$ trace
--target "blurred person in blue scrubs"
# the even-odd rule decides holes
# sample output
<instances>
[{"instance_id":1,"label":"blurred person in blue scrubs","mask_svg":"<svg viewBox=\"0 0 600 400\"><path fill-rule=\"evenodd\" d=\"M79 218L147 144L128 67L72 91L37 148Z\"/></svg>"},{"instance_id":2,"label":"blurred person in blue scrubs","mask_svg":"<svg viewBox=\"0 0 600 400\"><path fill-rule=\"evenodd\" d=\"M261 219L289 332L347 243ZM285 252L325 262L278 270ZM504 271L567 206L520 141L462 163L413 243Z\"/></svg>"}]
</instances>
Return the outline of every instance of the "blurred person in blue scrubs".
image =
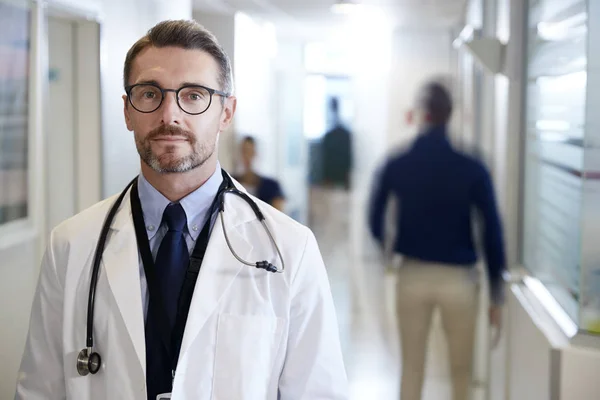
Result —
<instances>
[{"instance_id":1,"label":"blurred person in blue scrubs","mask_svg":"<svg viewBox=\"0 0 600 400\"><path fill-rule=\"evenodd\" d=\"M408 114L409 121L418 124L419 135L409 148L389 158L376 179L369 210L369 225L371 233L380 244L385 240L384 217L388 198L393 197L396 201L396 233L394 251L404 257L398 273L397 306L401 334L402 366L401 400L420 400L423 385L427 342L434 308L440 309L444 331L448 344L454 400L465 400L469 398L478 304L478 277L476 267L477 256L473 234L472 211L477 210L483 226L483 244L491 293L490 322L499 329L501 321L501 306L504 300L502 274L505 268L505 257L501 226L492 181L488 170L479 161L455 150L448 139L448 126L453 106L450 94L444 85L435 81L427 84L419 91L415 110Z\"/></svg>"},{"instance_id":2,"label":"blurred person in blue scrubs","mask_svg":"<svg viewBox=\"0 0 600 400\"><path fill-rule=\"evenodd\" d=\"M252 136L247 136L242 139L240 148L242 165L244 172L240 175L235 177L244 187L249 193L274 207L280 211L284 211L285 203L285 197L279 183L275 180L258 174L253 168L253 164L256 157L256 141Z\"/></svg>"}]
</instances>

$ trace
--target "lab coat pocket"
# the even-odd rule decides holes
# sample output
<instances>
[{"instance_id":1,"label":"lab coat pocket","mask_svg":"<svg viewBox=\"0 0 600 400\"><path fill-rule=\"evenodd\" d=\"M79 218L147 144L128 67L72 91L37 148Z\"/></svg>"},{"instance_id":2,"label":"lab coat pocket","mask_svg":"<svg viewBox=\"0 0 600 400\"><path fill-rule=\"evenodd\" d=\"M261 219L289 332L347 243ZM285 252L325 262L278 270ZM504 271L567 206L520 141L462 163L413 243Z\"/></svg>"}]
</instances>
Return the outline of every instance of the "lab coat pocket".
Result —
<instances>
[{"instance_id":1,"label":"lab coat pocket","mask_svg":"<svg viewBox=\"0 0 600 400\"><path fill-rule=\"evenodd\" d=\"M264 400L268 398L269 385L273 371L273 364L280 342L283 326L283 320L274 316L221 314L218 321L212 400Z\"/></svg>"}]
</instances>

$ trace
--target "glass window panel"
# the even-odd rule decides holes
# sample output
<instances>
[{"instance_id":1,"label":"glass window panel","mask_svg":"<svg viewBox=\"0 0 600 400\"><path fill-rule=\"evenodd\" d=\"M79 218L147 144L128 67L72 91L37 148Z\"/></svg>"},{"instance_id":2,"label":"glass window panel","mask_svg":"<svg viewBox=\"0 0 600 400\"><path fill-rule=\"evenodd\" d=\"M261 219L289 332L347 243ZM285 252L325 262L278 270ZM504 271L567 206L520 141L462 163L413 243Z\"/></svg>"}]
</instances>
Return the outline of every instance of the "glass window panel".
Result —
<instances>
[{"instance_id":1,"label":"glass window panel","mask_svg":"<svg viewBox=\"0 0 600 400\"><path fill-rule=\"evenodd\" d=\"M579 312L581 256L581 228L584 164L584 146L587 68L586 44L587 36L587 12L584 0L539 0L530 2L528 32L525 178L523 263L548 289L569 315L577 322Z\"/></svg>"},{"instance_id":2,"label":"glass window panel","mask_svg":"<svg viewBox=\"0 0 600 400\"><path fill-rule=\"evenodd\" d=\"M29 79L30 25L30 12L26 2L18 1L0 1L0 225L9 222L27 217L28 159L28 101Z\"/></svg>"}]
</instances>

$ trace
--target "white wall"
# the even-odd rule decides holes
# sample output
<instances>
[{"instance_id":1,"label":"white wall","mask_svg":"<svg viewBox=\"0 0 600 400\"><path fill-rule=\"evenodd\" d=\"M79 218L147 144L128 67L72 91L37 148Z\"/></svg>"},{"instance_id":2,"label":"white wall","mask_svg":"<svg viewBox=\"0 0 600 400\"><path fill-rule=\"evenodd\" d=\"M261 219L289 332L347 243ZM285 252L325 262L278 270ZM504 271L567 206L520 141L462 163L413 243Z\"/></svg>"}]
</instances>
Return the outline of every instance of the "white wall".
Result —
<instances>
[{"instance_id":1,"label":"white wall","mask_svg":"<svg viewBox=\"0 0 600 400\"><path fill-rule=\"evenodd\" d=\"M77 184L77 210L85 209L99 200L102 196L102 154L100 150L102 146L101 105L100 88L101 90L100 73L100 25L94 20L84 21L79 20L76 26L76 48L75 52L78 56L76 79L77 79L77 101L75 106L77 115L76 139L77 153L76 162L80 167L76 174ZM99 149L96 151L89 151L92 149Z\"/></svg>"},{"instance_id":2,"label":"white wall","mask_svg":"<svg viewBox=\"0 0 600 400\"><path fill-rule=\"evenodd\" d=\"M234 121L235 133L238 138L247 135L254 136L257 142L257 150L258 154L255 167L259 173L277 178L277 157L280 138L276 133L276 94L275 59L277 55L277 39L274 25L269 22L239 12L235 17L235 43L234 56L236 61L234 68L238 105Z\"/></svg>"},{"instance_id":3,"label":"white wall","mask_svg":"<svg viewBox=\"0 0 600 400\"><path fill-rule=\"evenodd\" d=\"M597 378L597 372L600 365L600 349L572 344L538 298L524 285L513 285L508 296L509 321L508 326L511 343L508 356L511 362L508 371L509 385L505 399L516 400L526 399L531 400L597 400L600 389L600 382ZM592 342L598 338L586 338ZM499 398L495 392L491 398Z\"/></svg>"},{"instance_id":4,"label":"white wall","mask_svg":"<svg viewBox=\"0 0 600 400\"><path fill-rule=\"evenodd\" d=\"M276 121L276 132L278 147L275 154L271 155L277 162L278 177L286 198L286 213L302 223L307 223L308 217L308 144L304 136L304 80L306 75L304 67L304 44L302 40L291 38L278 37L278 54L275 67L275 98L276 108L273 115Z\"/></svg>"},{"instance_id":5,"label":"white wall","mask_svg":"<svg viewBox=\"0 0 600 400\"><path fill-rule=\"evenodd\" d=\"M102 54L101 65L102 120L103 148L90 148L86 151L103 153L103 194L108 195L121 190L122 186L136 174L140 167L132 136L126 129L123 118L122 87L122 71L126 50L155 23L165 18L191 18L191 0L158 0L154 1L132 0L109 0L101 1L51 0L48 8L57 8L91 18L100 17L102 36L101 50ZM39 248L43 240L39 233L45 230L43 222L46 216L42 215L36 219L36 234L28 237L15 244L0 248L0 302L3 306L0 312L0 380L0 400L14 397L15 382L27 331L30 308L37 279L41 255ZM46 50L45 37L42 35L32 41L33 48L42 47L39 59L34 58L35 81L41 81L47 78L47 70L41 68ZM36 196L43 186L42 169L36 169L37 174L34 178L39 186L35 186L33 210L43 210L44 197ZM42 132L43 122L37 108L33 107L36 117L32 126L38 133ZM43 91L41 83L32 98L32 102L40 101ZM33 134L38 138L30 144L32 151L43 144L39 134ZM87 201L84 195L79 201Z\"/></svg>"},{"instance_id":6,"label":"white wall","mask_svg":"<svg viewBox=\"0 0 600 400\"><path fill-rule=\"evenodd\" d=\"M508 321L508 335L513 339L509 348L509 359L513 361L509 370L510 387L507 394L509 399L514 400L520 399L539 400L557 399L551 396L551 358L552 344L535 325L548 320L543 312L538 312L535 308L535 303L530 303L526 296L517 286L513 292L508 293L507 305L510 317Z\"/></svg>"},{"instance_id":7,"label":"white wall","mask_svg":"<svg viewBox=\"0 0 600 400\"><path fill-rule=\"evenodd\" d=\"M49 96L52 100L48 105L46 139L46 158L48 199L47 210L47 232L63 220L73 215L76 207L75 176L77 169L75 163L75 121L75 78L74 69L76 64L74 50L75 45L74 24L64 19L50 18L48 25L49 69L55 73L54 79L49 83Z\"/></svg>"},{"instance_id":8,"label":"white wall","mask_svg":"<svg viewBox=\"0 0 600 400\"><path fill-rule=\"evenodd\" d=\"M600 364L600 350L589 348L567 348L561 353L560 364L561 377L560 378L560 399L568 400L573 399L590 400L594 400L598 398L600 393L600 379L598 379L598 371Z\"/></svg>"},{"instance_id":9,"label":"white wall","mask_svg":"<svg viewBox=\"0 0 600 400\"><path fill-rule=\"evenodd\" d=\"M18 367L20 363L22 351L25 344L25 336L28 324L31 304L37 278L37 266L39 258L37 254L37 244L34 239L6 249L0 249L0 302L1 306L0 315L0 399L13 398Z\"/></svg>"}]
</instances>

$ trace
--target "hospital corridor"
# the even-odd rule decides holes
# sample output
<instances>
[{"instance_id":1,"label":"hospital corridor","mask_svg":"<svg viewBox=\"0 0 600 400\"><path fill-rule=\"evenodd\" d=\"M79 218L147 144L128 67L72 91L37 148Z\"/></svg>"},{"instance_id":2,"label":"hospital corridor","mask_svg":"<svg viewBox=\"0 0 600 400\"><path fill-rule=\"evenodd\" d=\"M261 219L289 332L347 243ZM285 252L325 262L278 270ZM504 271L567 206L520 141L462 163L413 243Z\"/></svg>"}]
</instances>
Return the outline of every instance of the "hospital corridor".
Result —
<instances>
[{"instance_id":1,"label":"hospital corridor","mask_svg":"<svg viewBox=\"0 0 600 400\"><path fill-rule=\"evenodd\" d=\"M600 95L600 0L0 0L0 400L74 399L81 400L600 400Z\"/></svg>"}]
</instances>

